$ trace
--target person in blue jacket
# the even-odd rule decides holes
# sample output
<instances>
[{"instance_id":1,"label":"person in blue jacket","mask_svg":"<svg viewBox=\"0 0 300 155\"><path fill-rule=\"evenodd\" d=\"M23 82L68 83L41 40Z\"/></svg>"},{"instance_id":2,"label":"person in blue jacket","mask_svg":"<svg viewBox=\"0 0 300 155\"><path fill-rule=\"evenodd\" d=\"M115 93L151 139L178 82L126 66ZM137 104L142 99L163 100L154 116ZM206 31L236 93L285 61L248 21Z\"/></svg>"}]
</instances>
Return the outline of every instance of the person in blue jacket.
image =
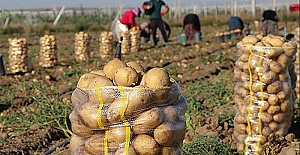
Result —
<instances>
[{"instance_id":1,"label":"person in blue jacket","mask_svg":"<svg viewBox=\"0 0 300 155\"><path fill-rule=\"evenodd\" d=\"M245 26L243 20L239 17L235 16L231 16L233 17L230 17L228 21L229 31L238 29L242 30L239 32L243 32L244 26Z\"/></svg>"}]
</instances>

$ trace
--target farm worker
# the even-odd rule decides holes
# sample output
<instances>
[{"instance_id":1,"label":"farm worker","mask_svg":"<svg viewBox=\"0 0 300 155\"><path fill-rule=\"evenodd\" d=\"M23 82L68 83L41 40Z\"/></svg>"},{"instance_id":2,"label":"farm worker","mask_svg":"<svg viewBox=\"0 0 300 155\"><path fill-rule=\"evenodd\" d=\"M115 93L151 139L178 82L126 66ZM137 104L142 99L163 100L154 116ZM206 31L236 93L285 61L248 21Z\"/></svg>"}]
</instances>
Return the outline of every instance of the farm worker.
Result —
<instances>
[{"instance_id":1,"label":"farm worker","mask_svg":"<svg viewBox=\"0 0 300 155\"><path fill-rule=\"evenodd\" d=\"M140 25L141 33L141 37L143 37L147 40L145 41L149 41L150 39L150 37L152 33L151 29L152 30L151 22L144 22ZM168 23L164 21L163 20L164 24L164 28L166 32L167 36L167 38L169 38L171 33L171 29ZM163 40L163 37L161 31L160 32L159 28L157 28L157 33L156 37Z\"/></svg>"},{"instance_id":2,"label":"farm worker","mask_svg":"<svg viewBox=\"0 0 300 155\"><path fill-rule=\"evenodd\" d=\"M264 36L268 35L269 34L278 35L278 20L277 13L275 11L271 10L267 10L263 12L262 21L261 29L262 31Z\"/></svg>"},{"instance_id":3,"label":"farm worker","mask_svg":"<svg viewBox=\"0 0 300 155\"><path fill-rule=\"evenodd\" d=\"M244 24L243 20L239 17L235 16L231 16L228 21L229 31L233 30L237 30L237 29L241 30L239 35L241 35L243 31L244 27Z\"/></svg>"},{"instance_id":4,"label":"farm worker","mask_svg":"<svg viewBox=\"0 0 300 155\"><path fill-rule=\"evenodd\" d=\"M169 10L169 7L164 1L160 0L150 0L150 3L152 3L154 9L153 10L149 15L150 15L150 19L152 32L152 37L154 44L154 46L156 46L158 42L156 35L157 35L157 29L158 27L161 32L161 34L163 38L165 45L169 44L168 43L168 37L166 33L166 31L164 27L164 22L162 18L162 16L166 14ZM165 7L165 11L161 12L163 6ZM146 5L143 5L143 9L144 7Z\"/></svg>"},{"instance_id":5,"label":"farm worker","mask_svg":"<svg viewBox=\"0 0 300 155\"><path fill-rule=\"evenodd\" d=\"M193 40L195 34L198 33L199 33L201 39L201 28L199 16L195 14L190 14L192 13L188 14L184 17L183 24L183 28L186 35L188 39L189 40Z\"/></svg>"},{"instance_id":6,"label":"farm worker","mask_svg":"<svg viewBox=\"0 0 300 155\"><path fill-rule=\"evenodd\" d=\"M135 28L139 29L139 25L135 22L135 17L140 17L141 13L141 12L140 8L137 7L126 11L125 11L121 17L117 22L114 27L112 31L116 37L120 40L121 36L122 33L128 31L133 27L137 27Z\"/></svg>"}]
</instances>

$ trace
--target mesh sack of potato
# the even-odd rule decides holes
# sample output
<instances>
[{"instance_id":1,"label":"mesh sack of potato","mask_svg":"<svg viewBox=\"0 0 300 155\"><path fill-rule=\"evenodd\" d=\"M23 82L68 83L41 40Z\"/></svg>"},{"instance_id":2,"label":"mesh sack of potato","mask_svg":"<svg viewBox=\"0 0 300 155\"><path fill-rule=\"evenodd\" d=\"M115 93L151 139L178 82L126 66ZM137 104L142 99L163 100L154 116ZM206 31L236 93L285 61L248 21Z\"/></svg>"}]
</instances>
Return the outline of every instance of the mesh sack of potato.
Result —
<instances>
[{"instance_id":1,"label":"mesh sack of potato","mask_svg":"<svg viewBox=\"0 0 300 155\"><path fill-rule=\"evenodd\" d=\"M236 107L236 114L234 120L234 127L233 138L238 152L243 152L246 154L261 154L269 138L276 135L281 136L285 136L287 133L293 117L293 105L295 98L294 96L293 85L295 85L295 81L293 73L293 61L295 53L295 44L292 42L284 40L282 37L270 35L264 37L260 35L248 36L242 39L238 44L238 59L235 63L234 75L236 80L236 83L234 89L234 96Z\"/></svg>"},{"instance_id":2,"label":"mesh sack of potato","mask_svg":"<svg viewBox=\"0 0 300 155\"><path fill-rule=\"evenodd\" d=\"M9 63L9 69L11 73L27 72L29 70L28 59L28 54L27 43L26 38L12 38L14 39L9 38L8 40L9 44L9 55L8 59Z\"/></svg>"},{"instance_id":3,"label":"mesh sack of potato","mask_svg":"<svg viewBox=\"0 0 300 155\"><path fill-rule=\"evenodd\" d=\"M74 42L75 50L75 59L77 62L88 61L88 60L90 57L90 37L88 33L84 32L77 32L79 33L75 33L75 44Z\"/></svg>"},{"instance_id":4,"label":"mesh sack of potato","mask_svg":"<svg viewBox=\"0 0 300 155\"><path fill-rule=\"evenodd\" d=\"M46 68L55 66L57 62L57 58L56 51L57 47L56 42L56 37L55 39L54 35L44 35L44 36L40 38L40 44L39 61L39 65Z\"/></svg>"},{"instance_id":5,"label":"mesh sack of potato","mask_svg":"<svg viewBox=\"0 0 300 155\"><path fill-rule=\"evenodd\" d=\"M131 31L125 31L127 32L122 32L121 36L123 37L121 48L122 55L123 54L130 52L131 47L130 32Z\"/></svg>"},{"instance_id":6,"label":"mesh sack of potato","mask_svg":"<svg viewBox=\"0 0 300 155\"><path fill-rule=\"evenodd\" d=\"M297 77L296 87L295 89L296 97L299 98L300 98L300 69L299 71L300 63L300 56L299 58L300 50L299 36L299 32L300 34L299 27L297 27L294 31L294 38L296 45L297 43L297 48L295 62L294 61L295 66L295 70Z\"/></svg>"},{"instance_id":7,"label":"mesh sack of potato","mask_svg":"<svg viewBox=\"0 0 300 155\"><path fill-rule=\"evenodd\" d=\"M126 63L120 60L111 60L100 70L92 71L81 76L71 98L73 106L73 110L69 117L72 125L72 131L75 136L71 139L72 147L69 151L74 152L79 148L88 154L128 154L132 155L137 154L149 154L157 155L170 154L179 155L184 137L186 128L185 118L184 114L187 108L187 102L181 92L178 84L169 75L167 71L162 68L154 68L145 73L143 67L139 64L133 61Z\"/></svg>"},{"instance_id":8,"label":"mesh sack of potato","mask_svg":"<svg viewBox=\"0 0 300 155\"><path fill-rule=\"evenodd\" d=\"M99 48L100 46L99 50L100 56L103 58L110 56L112 56L113 52L113 33L111 32L104 31L100 33L99 44Z\"/></svg>"},{"instance_id":9,"label":"mesh sack of potato","mask_svg":"<svg viewBox=\"0 0 300 155\"><path fill-rule=\"evenodd\" d=\"M129 51L134 52L138 52L140 48L140 30L139 30L134 27L130 29L130 38L131 48L130 46L131 50Z\"/></svg>"}]
</instances>

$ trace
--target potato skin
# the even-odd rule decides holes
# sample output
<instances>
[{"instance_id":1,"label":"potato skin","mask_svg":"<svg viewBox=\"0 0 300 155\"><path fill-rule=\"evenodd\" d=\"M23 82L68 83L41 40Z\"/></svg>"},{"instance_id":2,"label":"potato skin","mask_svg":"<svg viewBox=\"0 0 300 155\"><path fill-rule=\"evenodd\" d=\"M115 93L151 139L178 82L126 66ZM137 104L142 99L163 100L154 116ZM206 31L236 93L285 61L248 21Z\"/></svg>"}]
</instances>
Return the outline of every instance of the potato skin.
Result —
<instances>
[{"instance_id":1,"label":"potato skin","mask_svg":"<svg viewBox=\"0 0 300 155\"><path fill-rule=\"evenodd\" d=\"M123 61L116 59L114 59L106 63L104 67L103 66L103 70L107 78L110 78L108 79L113 80L115 73L116 70L121 67L126 67L126 65Z\"/></svg>"},{"instance_id":2,"label":"potato skin","mask_svg":"<svg viewBox=\"0 0 300 155\"><path fill-rule=\"evenodd\" d=\"M137 83L139 79L138 74L135 69L134 69L130 67L121 67L117 69L116 69L114 77L114 81L117 86L123 86L128 87L137 85Z\"/></svg>"},{"instance_id":3,"label":"potato skin","mask_svg":"<svg viewBox=\"0 0 300 155\"><path fill-rule=\"evenodd\" d=\"M135 133L137 134L146 133L152 129L156 128L159 124L161 124L164 118L163 112L158 108L156 107L142 113L137 117L135 118L132 126L133 126L132 128L134 132Z\"/></svg>"},{"instance_id":4,"label":"potato skin","mask_svg":"<svg viewBox=\"0 0 300 155\"><path fill-rule=\"evenodd\" d=\"M125 149L123 148L119 148L115 153L114 155L127 155L125 153ZM133 147L129 147L128 151L128 155L138 155L135 151Z\"/></svg>"},{"instance_id":5,"label":"potato skin","mask_svg":"<svg viewBox=\"0 0 300 155\"><path fill-rule=\"evenodd\" d=\"M133 141L133 146L136 152L140 155L156 155L161 153L161 149L158 143L150 136L146 134L140 134L136 136Z\"/></svg>"},{"instance_id":6,"label":"potato skin","mask_svg":"<svg viewBox=\"0 0 300 155\"><path fill-rule=\"evenodd\" d=\"M185 131L186 127L185 122L165 122L155 128L154 133L154 137L155 139L160 145L165 146L176 146L182 144L183 138L184 140Z\"/></svg>"}]
</instances>

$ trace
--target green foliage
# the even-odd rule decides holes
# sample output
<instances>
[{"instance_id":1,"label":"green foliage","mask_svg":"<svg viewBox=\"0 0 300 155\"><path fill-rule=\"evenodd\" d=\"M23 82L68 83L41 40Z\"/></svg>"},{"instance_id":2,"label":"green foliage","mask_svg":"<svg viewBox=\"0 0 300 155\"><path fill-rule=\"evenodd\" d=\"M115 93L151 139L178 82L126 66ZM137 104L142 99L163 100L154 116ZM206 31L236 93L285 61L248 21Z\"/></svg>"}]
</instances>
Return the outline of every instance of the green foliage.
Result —
<instances>
[{"instance_id":1,"label":"green foliage","mask_svg":"<svg viewBox=\"0 0 300 155\"><path fill-rule=\"evenodd\" d=\"M196 135L194 139L191 141L183 145L181 155L238 155L236 152L232 151L229 145L222 142L220 140L218 137L202 135Z\"/></svg>"},{"instance_id":2,"label":"green foliage","mask_svg":"<svg viewBox=\"0 0 300 155\"><path fill-rule=\"evenodd\" d=\"M0 34L23 34L24 32L24 28L21 26L15 26L13 27L9 25L4 29L0 29Z\"/></svg>"}]
</instances>

